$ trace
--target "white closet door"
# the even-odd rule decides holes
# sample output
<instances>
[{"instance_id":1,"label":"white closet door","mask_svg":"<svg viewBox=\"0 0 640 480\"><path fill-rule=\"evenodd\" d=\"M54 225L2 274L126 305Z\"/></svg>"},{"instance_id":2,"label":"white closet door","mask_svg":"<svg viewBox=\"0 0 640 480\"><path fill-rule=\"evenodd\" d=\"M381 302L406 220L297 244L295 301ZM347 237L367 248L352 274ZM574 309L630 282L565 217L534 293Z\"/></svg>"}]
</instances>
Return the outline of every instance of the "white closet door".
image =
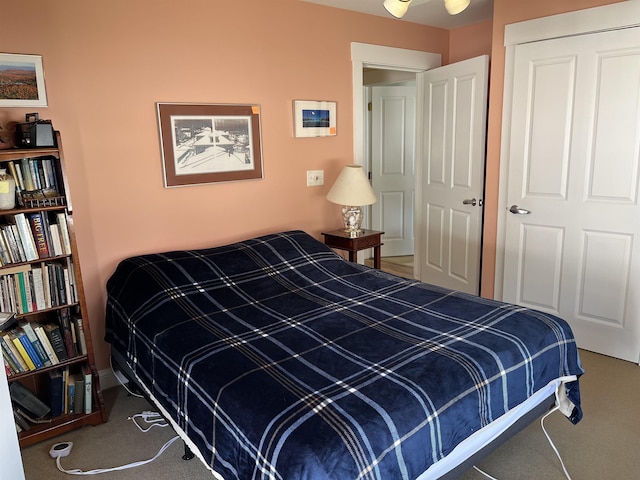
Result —
<instances>
[{"instance_id":1,"label":"white closet door","mask_svg":"<svg viewBox=\"0 0 640 480\"><path fill-rule=\"evenodd\" d=\"M545 310L565 318L572 326L580 347L635 362L640 358L640 207L638 202L640 139L640 27L523 44L515 47L510 136L508 158L507 208L513 213L506 213L505 256L503 278L503 300Z\"/></svg>"}]
</instances>

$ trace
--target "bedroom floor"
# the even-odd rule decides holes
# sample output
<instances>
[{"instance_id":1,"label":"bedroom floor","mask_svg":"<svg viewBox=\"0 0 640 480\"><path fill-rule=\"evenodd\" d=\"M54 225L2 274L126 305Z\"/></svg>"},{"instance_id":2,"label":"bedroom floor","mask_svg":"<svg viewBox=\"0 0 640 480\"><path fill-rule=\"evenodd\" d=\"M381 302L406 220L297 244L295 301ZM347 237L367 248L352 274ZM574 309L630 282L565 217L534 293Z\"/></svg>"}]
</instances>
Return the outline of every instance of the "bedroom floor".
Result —
<instances>
[{"instance_id":1,"label":"bedroom floor","mask_svg":"<svg viewBox=\"0 0 640 480\"><path fill-rule=\"evenodd\" d=\"M558 411L547 418L545 426L560 453L571 476L574 480L635 479L640 471L640 416L637 411L640 400L640 369L637 365L581 350L582 362L586 372L581 381L584 415L583 421L574 427ZM86 427L22 450L26 480L46 480L70 479L68 475L58 471L48 452L54 443L65 441L74 442L72 454L61 461L63 468L87 470L117 466L153 457L174 434L170 428L153 428L147 433L140 432L127 417L152 408L145 400L129 396L121 387L103 392L109 413L109 423L95 427ZM528 427L479 464L480 468L499 480L561 480L565 478L560 465L537 422ZM100 478L108 480L212 479L212 475L199 460L182 461L183 443L177 440L159 458L151 463L131 469L103 474ZM468 471L460 480L480 480L486 478L476 471Z\"/></svg>"}]
</instances>

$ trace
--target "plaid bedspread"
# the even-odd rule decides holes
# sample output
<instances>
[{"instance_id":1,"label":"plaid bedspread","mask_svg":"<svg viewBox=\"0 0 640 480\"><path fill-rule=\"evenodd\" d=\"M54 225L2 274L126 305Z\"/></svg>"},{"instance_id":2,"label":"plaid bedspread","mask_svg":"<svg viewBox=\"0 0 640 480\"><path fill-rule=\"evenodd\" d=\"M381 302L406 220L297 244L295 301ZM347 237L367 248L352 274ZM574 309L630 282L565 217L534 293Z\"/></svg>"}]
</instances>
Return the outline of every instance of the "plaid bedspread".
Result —
<instances>
[{"instance_id":1,"label":"plaid bedspread","mask_svg":"<svg viewBox=\"0 0 640 480\"><path fill-rule=\"evenodd\" d=\"M197 447L207 463L226 479L338 480L353 479L415 479L463 440L556 378L582 373L573 334L564 320L524 308L459 293L394 276L346 261L303 231L291 231L210 249L138 256L122 261L107 283L106 340L125 356L136 374ZM581 419L578 383L570 382L565 389L575 407L569 420L575 423Z\"/></svg>"}]
</instances>

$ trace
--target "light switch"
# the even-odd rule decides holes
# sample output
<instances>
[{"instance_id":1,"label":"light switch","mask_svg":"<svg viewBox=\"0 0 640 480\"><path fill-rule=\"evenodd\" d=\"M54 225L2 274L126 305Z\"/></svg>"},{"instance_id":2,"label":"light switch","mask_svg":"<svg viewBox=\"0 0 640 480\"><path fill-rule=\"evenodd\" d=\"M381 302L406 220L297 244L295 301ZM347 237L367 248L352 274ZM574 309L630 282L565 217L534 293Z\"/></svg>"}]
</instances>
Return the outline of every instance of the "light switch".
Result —
<instances>
[{"instance_id":1,"label":"light switch","mask_svg":"<svg viewBox=\"0 0 640 480\"><path fill-rule=\"evenodd\" d=\"M324 185L324 170L308 170L307 173L307 186L319 186Z\"/></svg>"}]
</instances>

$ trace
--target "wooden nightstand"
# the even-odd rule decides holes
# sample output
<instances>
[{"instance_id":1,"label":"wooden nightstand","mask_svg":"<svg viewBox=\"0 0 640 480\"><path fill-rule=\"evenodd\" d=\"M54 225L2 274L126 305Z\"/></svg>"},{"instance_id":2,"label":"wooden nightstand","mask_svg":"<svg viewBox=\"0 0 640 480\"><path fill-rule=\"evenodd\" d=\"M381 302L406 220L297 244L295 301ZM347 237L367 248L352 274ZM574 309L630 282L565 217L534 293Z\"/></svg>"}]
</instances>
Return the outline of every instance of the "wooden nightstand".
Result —
<instances>
[{"instance_id":1,"label":"wooden nightstand","mask_svg":"<svg viewBox=\"0 0 640 480\"><path fill-rule=\"evenodd\" d=\"M321 234L325 237L324 243L330 247L348 251L349 253L349 261L355 262L357 252L368 248L373 248L374 252L374 268L380 269L380 248L383 244L381 241L381 236L385 232L370 230L364 230L356 237L352 237L341 229Z\"/></svg>"}]
</instances>

